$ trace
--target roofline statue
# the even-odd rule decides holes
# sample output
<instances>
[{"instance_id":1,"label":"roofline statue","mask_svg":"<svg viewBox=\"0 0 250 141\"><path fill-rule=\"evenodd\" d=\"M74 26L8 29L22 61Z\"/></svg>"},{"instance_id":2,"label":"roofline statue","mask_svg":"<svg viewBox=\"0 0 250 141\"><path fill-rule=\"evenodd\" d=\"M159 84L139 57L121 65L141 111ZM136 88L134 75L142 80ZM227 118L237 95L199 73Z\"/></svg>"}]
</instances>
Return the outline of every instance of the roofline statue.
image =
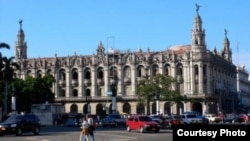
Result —
<instances>
[{"instance_id":1,"label":"roofline statue","mask_svg":"<svg viewBox=\"0 0 250 141\"><path fill-rule=\"evenodd\" d=\"M227 38L227 33L228 33L227 29L224 29L225 35Z\"/></svg>"},{"instance_id":2,"label":"roofline statue","mask_svg":"<svg viewBox=\"0 0 250 141\"><path fill-rule=\"evenodd\" d=\"M195 2L196 10L197 14L201 6L196 3Z\"/></svg>"},{"instance_id":3,"label":"roofline statue","mask_svg":"<svg viewBox=\"0 0 250 141\"><path fill-rule=\"evenodd\" d=\"M22 24L23 20L21 18L19 21L20 28L22 28Z\"/></svg>"}]
</instances>

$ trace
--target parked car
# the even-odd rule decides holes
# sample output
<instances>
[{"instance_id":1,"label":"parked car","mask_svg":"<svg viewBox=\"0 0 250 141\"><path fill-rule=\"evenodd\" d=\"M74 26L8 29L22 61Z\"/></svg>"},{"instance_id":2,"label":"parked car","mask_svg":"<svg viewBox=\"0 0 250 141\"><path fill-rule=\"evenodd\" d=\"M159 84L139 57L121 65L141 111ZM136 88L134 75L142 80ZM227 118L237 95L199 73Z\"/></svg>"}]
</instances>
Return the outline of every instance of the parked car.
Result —
<instances>
[{"instance_id":1,"label":"parked car","mask_svg":"<svg viewBox=\"0 0 250 141\"><path fill-rule=\"evenodd\" d=\"M12 115L4 121L5 122L0 123L0 135L11 134L16 134L18 136L22 135L25 132L32 132L35 134L33 135L38 135L40 133L40 129L41 123L40 125L40 120L36 115L32 114L27 114L23 115L15 114L16 115Z\"/></svg>"},{"instance_id":2,"label":"parked car","mask_svg":"<svg viewBox=\"0 0 250 141\"><path fill-rule=\"evenodd\" d=\"M209 119L202 115L196 115L198 119L199 117L202 121L202 124L209 124Z\"/></svg>"},{"instance_id":3,"label":"parked car","mask_svg":"<svg viewBox=\"0 0 250 141\"><path fill-rule=\"evenodd\" d=\"M123 126L125 127L126 125L126 119L121 116L122 115L116 114L110 114L108 115L107 116L107 117L101 120L101 123L103 127L112 126L114 127Z\"/></svg>"},{"instance_id":4,"label":"parked car","mask_svg":"<svg viewBox=\"0 0 250 141\"><path fill-rule=\"evenodd\" d=\"M244 122L242 117L238 114L226 114L224 118L223 119L223 123L239 123Z\"/></svg>"},{"instance_id":5,"label":"parked car","mask_svg":"<svg viewBox=\"0 0 250 141\"><path fill-rule=\"evenodd\" d=\"M241 114L241 115L243 122L248 123L249 123L249 116L246 114Z\"/></svg>"},{"instance_id":6,"label":"parked car","mask_svg":"<svg viewBox=\"0 0 250 141\"><path fill-rule=\"evenodd\" d=\"M156 123L162 124L163 120L160 116L161 115L154 114L153 115L149 115L149 116L152 120L158 122Z\"/></svg>"},{"instance_id":7,"label":"parked car","mask_svg":"<svg viewBox=\"0 0 250 141\"><path fill-rule=\"evenodd\" d=\"M183 124L182 116L180 115L166 115L165 118L165 122L163 123L165 123L163 127L164 128L168 129L172 129L172 127L176 125Z\"/></svg>"},{"instance_id":8,"label":"parked car","mask_svg":"<svg viewBox=\"0 0 250 141\"><path fill-rule=\"evenodd\" d=\"M148 116L139 115L135 115L130 117L126 120L127 131L130 132L133 130L139 131L140 133L149 132L151 132L149 131L157 133L159 132L161 127L160 124L154 121Z\"/></svg>"},{"instance_id":9,"label":"parked car","mask_svg":"<svg viewBox=\"0 0 250 141\"><path fill-rule=\"evenodd\" d=\"M187 113L185 114L181 114L182 118L184 124L202 124L205 122L203 121L204 119L195 114L191 114Z\"/></svg>"},{"instance_id":10,"label":"parked car","mask_svg":"<svg viewBox=\"0 0 250 141\"><path fill-rule=\"evenodd\" d=\"M221 122L221 118L215 114L206 114L205 116L209 121L211 123L217 123Z\"/></svg>"}]
</instances>

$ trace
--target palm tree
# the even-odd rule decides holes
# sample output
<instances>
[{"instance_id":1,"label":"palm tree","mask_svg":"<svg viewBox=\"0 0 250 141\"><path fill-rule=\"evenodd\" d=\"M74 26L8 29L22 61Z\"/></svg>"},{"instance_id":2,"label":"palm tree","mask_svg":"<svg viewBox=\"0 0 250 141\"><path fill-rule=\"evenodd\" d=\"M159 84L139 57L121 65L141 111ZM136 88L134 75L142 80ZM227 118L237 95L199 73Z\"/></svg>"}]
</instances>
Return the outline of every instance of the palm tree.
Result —
<instances>
[{"instance_id":1,"label":"palm tree","mask_svg":"<svg viewBox=\"0 0 250 141\"><path fill-rule=\"evenodd\" d=\"M2 54L0 51L0 80L3 80L5 85L4 88L4 115L8 114L7 113L7 103L8 83L13 80L13 77L15 69L18 69L19 67L17 63L13 62L14 58L15 57L6 58L8 57L2 56ZM10 49L10 46L7 44L2 42L1 44L0 42L0 48L3 48Z\"/></svg>"},{"instance_id":2,"label":"palm tree","mask_svg":"<svg viewBox=\"0 0 250 141\"><path fill-rule=\"evenodd\" d=\"M8 81L8 82L13 80L14 73L16 69L19 69L19 66L16 62L12 61L16 58L14 57L9 57L11 58L3 57L2 59L4 67L4 72L3 70L4 75L3 79Z\"/></svg>"},{"instance_id":3,"label":"palm tree","mask_svg":"<svg viewBox=\"0 0 250 141\"><path fill-rule=\"evenodd\" d=\"M9 82L13 81L14 71L17 69L19 69L19 65L17 63L13 62L14 58L15 57L6 58L8 57L3 57L2 59L2 63L4 67L2 68L4 68L2 72L3 74L3 79L5 83L5 90L4 95L5 93L4 100L4 114L7 114L7 96L8 90L7 92L8 84Z\"/></svg>"},{"instance_id":4,"label":"palm tree","mask_svg":"<svg viewBox=\"0 0 250 141\"><path fill-rule=\"evenodd\" d=\"M0 54L0 80L3 80L3 72L4 68L3 59L2 61L3 57L1 51ZM10 49L10 46L8 44L4 43L0 43L0 49L3 48Z\"/></svg>"},{"instance_id":5,"label":"palm tree","mask_svg":"<svg viewBox=\"0 0 250 141\"><path fill-rule=\"evenodd\" d=\"M4 65L2 53L0 51L0 82L2 80L3 82L4 78L4 75L5 65ZM7 86L6 82L4 82L5 86L4 87L5 94L4 95L4 106L6 110L8 109L6 109L7 103ZM10 46L8 44L1 42L0 45L0 49L3 48L10 49ZM6 99L6 103L5 101ZM5 110L3 111L5 112ZM3 113L5 114L7 113Z\"/></svg>"}]
</instances>

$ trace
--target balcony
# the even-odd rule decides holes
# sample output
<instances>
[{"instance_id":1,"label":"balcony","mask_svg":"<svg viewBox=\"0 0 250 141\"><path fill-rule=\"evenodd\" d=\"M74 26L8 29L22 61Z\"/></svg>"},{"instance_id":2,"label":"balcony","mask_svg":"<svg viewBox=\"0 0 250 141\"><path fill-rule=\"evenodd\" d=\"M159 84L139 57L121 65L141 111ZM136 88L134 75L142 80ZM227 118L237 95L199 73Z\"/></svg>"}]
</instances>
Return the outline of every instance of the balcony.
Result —
<instances>
[{"instance_id":1,"label":"balcony","mask_svg":"<svg viewBox=\"0 0 250 141\"><path fill-rule=\"evenodd\" d=\"M124 84L127 85L131 84L131 78L125 77L124 80Z\"/></svg>"},{"instance_id":2,"label":"balcony","mask_svg":"<svg viewBox=\"0 0 250 141\"><path fill-rule=\"evenodd\" d=\"M77 79L73 79L72 82L72 86L78 86L78 80Z\"/></svg>"},{"instance_id":3,"label":"balcony","mask_svg":"<svg viewBox=\"0 0 250 141\"><path fill-rule=\"evenodd\" d=\"M90 86L91 84L91 80L89 79L85 79L84 82L85 87L86 86Z\"/></svg>"},{"instance_id":4,"label":"balcony","mask_svg":"<svg viewBox=\"0 0 250 141\"><path fill-rule=\"evenodd\" d=\"M102 78L98 78L97 81L97 85L99 86L103 86L104 84L104 80Z\"/></svg>"},{"instance_id":5,"label":"balcony","mask_svg":"<svg viewBox=\"0 0 250 141\"><path fill-rule=\"evenodd\" d=\"M66 84L65 80L59 80L59 86L61 87L65 87L66 85Z\"/></svg>"}]
</instances>

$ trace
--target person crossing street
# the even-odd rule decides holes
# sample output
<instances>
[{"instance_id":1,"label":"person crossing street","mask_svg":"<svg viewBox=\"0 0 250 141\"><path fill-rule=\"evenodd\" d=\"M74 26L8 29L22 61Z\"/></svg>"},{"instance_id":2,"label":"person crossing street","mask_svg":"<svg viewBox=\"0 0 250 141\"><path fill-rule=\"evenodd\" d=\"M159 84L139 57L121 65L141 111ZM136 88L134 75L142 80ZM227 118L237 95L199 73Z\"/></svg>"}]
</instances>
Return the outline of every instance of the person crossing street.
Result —
<instances>
[{"instance_id":1,"label":"person crossing street","mask_svg":"<svg viewBox=\"0 0 250 141\"><path fill-rule=\"evenodd\" d=\"M94 131L95 129L94 121L91 115L87 115L87 119L89 126L88 130L89 132L89 141L95 141Z\"/></svg>"}]
</instances>

